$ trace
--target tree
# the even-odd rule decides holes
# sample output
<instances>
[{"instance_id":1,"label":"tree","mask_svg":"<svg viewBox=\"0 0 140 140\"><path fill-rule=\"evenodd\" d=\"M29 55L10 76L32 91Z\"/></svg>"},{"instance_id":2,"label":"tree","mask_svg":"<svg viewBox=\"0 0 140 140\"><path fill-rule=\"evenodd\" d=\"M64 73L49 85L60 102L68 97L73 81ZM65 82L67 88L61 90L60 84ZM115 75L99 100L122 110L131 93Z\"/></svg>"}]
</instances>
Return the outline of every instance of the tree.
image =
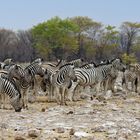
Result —
<instances>
[{"instance_id":1,"label":"tree","mask_svg":"<svg viewBox=\"0 0 140 140\"><path fill-rule=\"evenodd\" d=\"M74 36L74 32L76 32L77 28L77 26L72 22L68 19L65 19L63 20L58 17L55 17L45 22L41 23L36 26L35 25L32 29L32 34L35 42L35 46L40 52L42 54L49 57L50 56L52 55L57 58L61 58L65 57L65 54L66 50L70 50L69 51L74 49L77 47L77 43L75 38Z\"/></svg>"},{"instance_id":2,"label":"tree","mask_svg":"<svg viewBox=\"0 0 140 140\"><path fill-rule=\"evenodd\" d=\"M18 39L15 32L11 31L12 30L0 29L0 53L1 51L0 56L0 58L2 61L7 58L12 57L14 57L16 50L16 48L18 44Z\"/></svg>"},{"instance_id":3,"label":"tree","mask_svg":"<svg viewBox=\"0 0 140 140\"><path fill-rule=\"evenodd\" d=\"M129 55L132 50L132 48L134 45L139 32L140 32L140 23L127 22L123 22L123 23L120 28L121 30L122 43L120 44L125 45L122 47L125 47L126 54Z\"/></svg>"},{"instance_id":4,"label":"tree","mask_svg":"<svg viewBox=\"0 0 140 140\"><path fill-rule=\"evenodd\" d=\"M37 57L37 55L36 50L32 47L33 41L32 34L31 36L31 31L29 30L27 31L19 30L17 33L18 42L17 51L16 51L17 53L15 57L16 60L24 62L22 61L31 61Z\"/></svg>"},{"instance_id":5,"label":"tree","mask_svg":"<svg viewBox=\"0 0 140 140\"><path fill-rule=\"evenodd\" d=\"M79 57L83 57L85 54L84 44L84 40L85 36L90 36L91 38L91 34L93 39L96 34L98 28L100 28L101 24L101 23L96 22L91 19L92 18L78 16L78 17L71 18L71 21L77 25L78 26L78 30L77 30L76 34L78 45L78 55Z\"/></svg>"},{"instance_id":6,"label":"tree","mask_svg":"<svg viewBox=\"0 0 140 140\"><path fill-rule=\"evenodd\" d=\"M98 36L96 46L96 59L99 60L112 57L116 57L114 56L115 54L118 55L116 52L118 51L119 41L118 33L119 33L115 28L115 26L111 26L110 25L106 26L103 30L100 30L100 34Z\"/></svg>"}]
</instances>

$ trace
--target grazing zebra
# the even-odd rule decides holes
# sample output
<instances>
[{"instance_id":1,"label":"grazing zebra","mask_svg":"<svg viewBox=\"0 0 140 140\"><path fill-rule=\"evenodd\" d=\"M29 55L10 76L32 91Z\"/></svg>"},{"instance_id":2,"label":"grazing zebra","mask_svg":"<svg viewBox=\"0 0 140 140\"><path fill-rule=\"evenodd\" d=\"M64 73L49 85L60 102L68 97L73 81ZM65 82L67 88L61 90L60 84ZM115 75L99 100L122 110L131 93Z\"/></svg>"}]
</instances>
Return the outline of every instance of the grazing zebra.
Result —
<instances>
[{"instance_id":1,"label":"grazing zebra","mask_svg":"<svg viewBox=\"0 0 140 140\"><path fill-rule=\"evenodd\" d=\"M4 78L0 77L0 91L1 95L5 93L5 94L9 96L11 105L12 105L16 112L20 112L22 108L21 97L20 91L17 89L16 90L16 86L6 78Z\"/></svg>"},{"instance_id":2,"label":"grazing zebra","mask_svg":"<svg viewBox=\"0 0 140 140\"><path fill-rule=\"evenodd\" d=\"M109 64L101 64L100 66L93 68L87 69L75 68L75 74L77 78L77 84L74 89L73 92L73 99L74 101L74 96L76 88L80 85L81 86L85 86L83 87L87 86L94 87L95 85L96 89L97 94L96 92L97 96L98 94L100 89L101 83L107 79L110 74L113 75L115 74L115 69L121 70L123 71L125 70L125 66L122 63L120 59L116 59L112 60ZM106 82L106 86L105 89L107 89L108 84Z\"/></svg>"},{"instance_id":3,"label":"grazing zebra","mask_svg":"<svg viewBox=\"0 0 140 140\"><path fill-rule=\"evenodd\" d=\"M66 105L66 99L65 99L67 91L71 86L72 82L71 80L76 81L76 78L74 70L74 65L72 64L66 64L62 66L61 66L58 71L55 72L51 77L51 84L52 84L55 95L56 100L59 105L59 96L58 96L60 92L61 99L60 104L61 105Z\"/></svg>"},{"instance_id":4,"label":"grazing zebra","mask_svg":"<svg viewBox=\"0 0 140 140\"><path fill-rule=\"evenodd\" d=\"M12 65L9 69L8 71L3 71L5 70L1 71L0 72L0 77L2 78L6 78L15 85L18 90L20 90L19 87L20 89L18 82L16 81L18 81L22 78L24 77L24 71L20 65ZM6 97L5 94L1 95L4 97L2 97L4 104L4 108L5 106Z\"/></svg>"}]
</instances>

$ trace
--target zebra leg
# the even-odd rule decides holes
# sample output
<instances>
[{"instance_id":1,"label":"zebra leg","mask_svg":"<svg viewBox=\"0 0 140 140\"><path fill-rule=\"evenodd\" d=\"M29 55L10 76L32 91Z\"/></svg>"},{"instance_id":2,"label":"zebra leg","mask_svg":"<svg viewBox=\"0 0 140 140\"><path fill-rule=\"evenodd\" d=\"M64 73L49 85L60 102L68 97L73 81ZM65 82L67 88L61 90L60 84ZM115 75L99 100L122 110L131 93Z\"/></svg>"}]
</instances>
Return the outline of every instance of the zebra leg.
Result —
<instances>
[{"instance_id":1,"label":"zebra leg","mask_svg":"<svg viewBox=\"0 0 140 140\"><path fill-rule=\"evenodd\" d=\"M137 93L138 82L138 78L136 78L134 82L135 88L135 92Z\"/></svg>"},{"instance_id":2,"label":"zebra leg","mask_svg":"<svg viewBox=\"0 0 140 140\"><path fill-rule=\"evenodd\" d=\"M27 90L23 90L25 91L22 91L22 96L23 108L26 109L24 108L28 109L28 104L27 106L28 99L27 94Z\"/></svg>"},{"instance_id":3,"label":"zebra leg","mask_svg":"<svg viewBox=\"0 0 140 140\"><path fill-rule=\"evenodd\" d=\"M3 109L6 109L6 96L4 92L3 101Z\"/></svg>"},{"instance_id":4,"label":"zebra leg","mask_svg":"<svg viewBox=\"0 0 140 140\"><path fill-rule=\"evenodd\" d=\"M66 89L64 95L64 101L65 105L67 105L66 101L66 97L68 94L68 89Z\"/></svg>"},{"instance_id":5,"label":"zebra leg","mask_svg":"<svg viewBox=\"0 0 140 140\"><path fill-rule=\"evenodd\" d=\"M53 101L54 93L54 88L51 84L50 86L50 101Z\"/></svg>"},{"instance_id":6,"label":"zebra leg","mask_svg":"<svg viewBox=\"0 0 140 140\"><path fill-rule=\"evenodd\" d=\"M2 94L0 94L0 108L2 108Z\"/></svg>"},{"instance_id":7,"label":"zebra leg","mask_svg":"<svg viewBox=\"0 0 140 140\"><path fill-rule=\"evenodd\" d=\"M39 81L38 83L36 77L34 80L34 83L33 94L36 101L36 98L39 93Z\"/></svg>"},{"instance_id":8,"label":"zebra leg","mask_svg":"<svg viewBox=\"0 0 140 140\"><path fill-rule=\"evenodd\" d=\"M48 102L52 102L53 100L54 88L51 84L49 87L48 100Z\"/></svg>"},{"instance_id":9,"label":"zebra leg","mask_svg":"<svg viewBox=\"0 0 140 140\"><path fill-rule=\"evenodd\" d=\"M76 87L73 81L72 84L71 88L69 88L67 92L68 96L68 100L73 101L74 101L74 97L77 84Z\"/></svg>"},{"instance_id":10,"label":"zebra leg","mask_svg":"<svg viewBox=\"0 0 140 140\"><path fill-rule=\"evenodd\" d=\"M5 93L1 96L2 102L2 109L6 109L5 105L6 107L5 103L6 105L5 100L6 100L5 97L6 99L5 95L6 97Z\"/></svg>"},{"instance_id":11,"label":"zebra leg","mask_svg":"<svg viewBox=\"0 0 140 140\"><path fill-rule=\"evenodd\" d=\"M102 94L99 95L100 88L101 82L99 82L96 86L96 95L97 93L96 99L99 101L103 100L104 98L103 99Z\"/></svg>"},{"instance_id":12,"label":"zebra leg","mask_svg":"<svg viewBox=\"0 0 140 140\"><path fill-rule=\"evenodd\" d=\"M74 95L79 93L77 92L76 94L76 90L79 91L79 87L78 83L77 83L73 90L72 95L72 101L76 101L79 100L74 97L77 95Z\"/></svg>"},{"instance_id":13,"label":"zebra leg","mask_svg":"<svg viewBox=\"0 0 140 140\"><path fill-rule=\"evenodd\" d=\"M25 98L24 100L25 96L25 92L23 91L21 91L21 95L22 99L23 109L25 109Z\"/></svg>"},{"instance_id":14,"label":"zebra leg","mask_svg":"<svg viewBox=\"0 0 140 140\"><path fill-rule=\"evenodd\" d=\"M3 109L4 98L3 100L4 96L4 94L1 94L0 98L1 96L0 106L1 104L0 108Z\"/></svg>"},{"instance_id":15,"label":"zebra leg","mask_svg":"<svg viewBox=\"0 0 140 140\"><path fill-rule=\"evenodd\" d=\"M105 82L105 88L104 92L106 95L106 93L108 89L108 86L109 80L108 78ZM112 84L111 81L110 84Z\"/></svg>"},{"instance_id":16,"label":"zebra leg","mask_svg":"<svg viewBox=\"0 0 140 140\"><path fill-rule=\"evenodd\" d=\"M57 87L54 88L54 93L55 99L58 105L59 104L60 104L59 98L58 94L59 96L59 88Z\"/></svg>"},{"instance_id":17,"label":"zebra leg","mask_svg":"<svg viewBox=\"0 0 140 140\"><path fill-rule=\"evenodd\" d=\"M64 105L65 103L64 99L65 97L65 88L64 86L61 90L61 103L59 104Z\"/></svg>"},{"instance_id":18,"label":"zebra leg","mask_svg":"<svg viewBox=\"0 0 140 140\"><path fill-rule=\"evenodd\" d=\"M28 95L29 89L27 89L25 93L25 108L28 109Z\"/></svg>"}]
</instances>

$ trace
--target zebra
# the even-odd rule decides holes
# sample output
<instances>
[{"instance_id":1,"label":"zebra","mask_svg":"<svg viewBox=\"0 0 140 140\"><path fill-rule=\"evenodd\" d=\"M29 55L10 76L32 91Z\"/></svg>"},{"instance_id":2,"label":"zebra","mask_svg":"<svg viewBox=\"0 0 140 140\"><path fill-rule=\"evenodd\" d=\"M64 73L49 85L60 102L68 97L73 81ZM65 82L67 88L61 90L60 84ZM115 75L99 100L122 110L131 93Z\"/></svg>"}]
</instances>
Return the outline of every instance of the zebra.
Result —
<instances>
[{"instance_id":1,"label":"zebra","mask_svg":"<svg viewBox=\"0 0 140 140\"><path fill-rule=\"evenodd\" d=\"M16 65L12 62L14 61L10 58L8 58L4 60L0 65L1 69L9 70L9 69L12 65Z\"/></svg>"},{"instance_id":2,"label":"zebra","mask_svg":"<svg viewBox=\"0 0 140 140\"><path fill-rule=\"evenodd\" d=\"M25 74L24 78L21 79L19 85L20 83L20 87L22 91L21 94L22 92L23 107L28 109L28 104L27 106L28 102L28 98L27 93L29 89L29 87L33 87L31 88L34 89L34 93L33 93L35 96L36 98L36 96L35 92L39 90L35 88L38 86L36 86L37 80L36 82L36 77L34 76L38 75L42 77L44 76L44 72L45 72L44 68L42 68L40 61L35 61L37 62L34 62L27 66L24 70L24 74Z\"/></svg>"},{"instance_id":3,"label":"zebra","mask_svg":"<svg viewBox=\"0 0 140 140\"><path fill-rule=\"evenodd\" d=\"M123 73L122 86L125 85L125 87L128 91L129 90L128 85L129 82L131 82L131 87L132 89L131 90L135 92L139 91L137 90L138 84L138 78L137 74L135 70L135 66L131 65L129 67L129 69L128 69Z\"/></svg>"},{"instance_id":4,"label":"zebra","mask_svg":"<svg viewBox=\"0 0 140 140\"><path fill-rule=\"evenodd\" d=\"M121 70L124 71L125 69L125 67L122 62L121 59L116 59L112 60L109 64L103 64L97 67L88 69L75 68L75 74L77 78L77 83L73 91L73 95L72 97L74 101L74 96L76 88L80 85L81 86L86 87L84 86L96 87L96 92L98 93L96 93L98 96L100 88L102 82L106 80L110 74L114 75L115 73L115 69ZM105 89L107 89L108 84L106 82L106 86Z\"/></svg>"},{"instance_id":5,"label":"zebra","mask_svg":"<svg viewBox=\"0 0 140 140\"><path fill-rule=\"evenodd\" d=\"M47 94L45 95L48 95L48 101L52 101L53 94L52 89L53 91L52 87L53 88L51 83L51 79L52 75L58 71L59 71L59 68L64 65L65 65L66 61L61 59L62 60L59 60L57 64L50 63L46 63L41 66L46 69L44 77L41 81L39 80L37 81L41 82L39 84L41 88L44 92L47 91Z\"/></svg>"},{"instance_id":6,"label":"zebra","mask_svg":"<svg viewBox=\"0 0 140 140\"><path fill-rule=\"evenodd\" d=\"M16 88L16 89L20 90L20 88L17 82L18 81L22 78L24 77L24 71L21 66L16 64L17 65L12 65L9 69L8 71L3 71L5 70L1 71L0 72L0 77L2 78L6 78L11 82L13 83ZM3 100L4 106L5 108L5 102L6 98L5 94L1 95L3 96L2 98Z\"/></svg>"},{"instance_id":7,"label":"zebra","mask_svg":"<svg viewBox=\"0 0 140 140\"><path fill-rule=\"evenodd\" d=\"M16 90L16 86L6 78L4 78L0 77L0 91L1 95L5 93L6 94L9 96L11 105L12 105L16 112L20 112L22 108L21 95L21 94L17 88Z\"/></svg>"},{"instance_id":8,"label":"zebra","mask_svg":"<svg viewBox=\"0 0 140 140\"><path fill-rule=\"evenodd\" d=\"M66 64L62 66L61 66L58 71L55 72L51 77L51 82L53 89L54 90L57 103L61 105L67 105L66 103L66 99L65 99L67 91L71 86L72 84L71 80L76 81L76 78L74 69L74 65L72 64ZM61 96L60 104L59 101L59 92Z\"/></svg>"}]
</instances>

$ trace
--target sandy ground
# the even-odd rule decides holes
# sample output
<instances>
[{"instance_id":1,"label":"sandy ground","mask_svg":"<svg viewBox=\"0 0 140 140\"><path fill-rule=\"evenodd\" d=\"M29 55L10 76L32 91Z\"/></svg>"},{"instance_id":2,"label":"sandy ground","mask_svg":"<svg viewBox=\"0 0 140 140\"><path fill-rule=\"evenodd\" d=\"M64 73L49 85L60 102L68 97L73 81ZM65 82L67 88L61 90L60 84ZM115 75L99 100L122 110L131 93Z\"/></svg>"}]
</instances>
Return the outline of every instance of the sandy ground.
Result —
<instances>
[{"instance_id":1,"label":"sandy ground","mask_svg":"<svg viewBox=\"0 0 140 140\"><path fill-rule=\"evenodd\" d=\"M31 139L38 140L127 140L140 140L140 96L132 95L124 99L119 96L112 97L104 102L100 102L96 100L89 100L89 99L76 102L68 102L68 106L60 106L55 103L51 103L45 102L45 97L39 97L37 102L29 105L29 110L23 110L19 113L14 112L14 110L4 110L0 109L0 139L3 140L33 140Z\"/></svg>"}]
</instances>

